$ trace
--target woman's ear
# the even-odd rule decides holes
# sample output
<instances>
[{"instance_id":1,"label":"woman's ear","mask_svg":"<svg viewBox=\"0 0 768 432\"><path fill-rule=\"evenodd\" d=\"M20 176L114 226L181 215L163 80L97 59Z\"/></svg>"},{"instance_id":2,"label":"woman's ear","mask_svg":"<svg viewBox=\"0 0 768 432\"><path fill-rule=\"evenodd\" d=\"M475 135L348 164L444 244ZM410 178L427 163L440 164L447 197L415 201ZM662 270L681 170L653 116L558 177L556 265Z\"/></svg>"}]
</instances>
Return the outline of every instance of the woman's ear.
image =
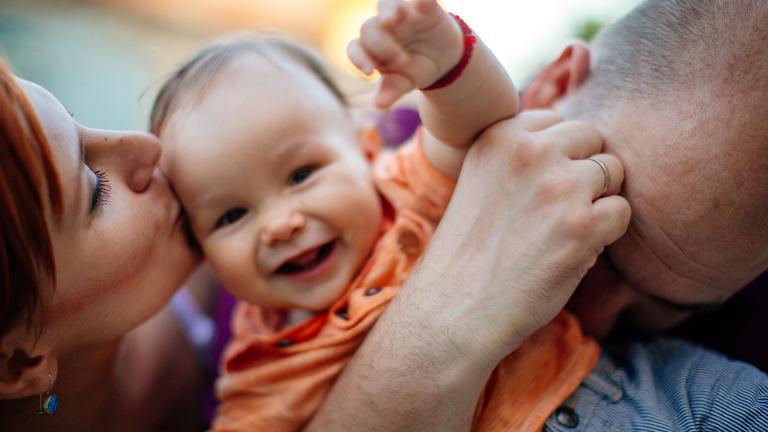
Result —
<instances>
[{"instance_id":1,"label":"woman's ear","mask_svg":"<svg viewBox=\"0 0 768 432\"><path fill-rule=\"evenodd\" d=\"M525 91L522 100L523 109L547 109L564 96L580 87L589 75L590 59L590 50L585 44L575 43L566 48L559 57L540 72L534 79Z\"/></svg>"},{"instance_id":2,"label":"woman's ear","mask_svg":"<svg viewBox=\"0 0 768 432\"><path fill-rule=\"evenodd\" d=\"M12 331L5 335L0 343L0 399L14 399L32 396L48 391L52 382L56 380L58 372L58 357L48 350L33 336L27 335L22 340L20 332Z\"/></svg>"}]
</instances>

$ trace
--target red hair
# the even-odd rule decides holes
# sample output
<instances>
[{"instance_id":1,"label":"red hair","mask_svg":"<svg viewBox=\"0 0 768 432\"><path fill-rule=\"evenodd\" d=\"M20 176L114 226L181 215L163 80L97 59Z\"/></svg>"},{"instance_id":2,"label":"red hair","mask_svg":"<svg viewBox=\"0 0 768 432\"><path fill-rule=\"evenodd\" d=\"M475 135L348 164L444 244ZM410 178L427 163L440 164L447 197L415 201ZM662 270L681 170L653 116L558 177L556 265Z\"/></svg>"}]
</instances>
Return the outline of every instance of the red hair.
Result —
<instances>
[{"instance_id":1,"label":"red hair","mask_svg":"<svg viewBox=\"0 0 768 432\"><path fill-rule=\"evenodd\" d=\"M46 216L59 220L62 212L62 196L59 176L45 135L32 105L5 63L0 59L0 210L0 295L0 338L20 320L26 320L29 327L32 323L32 315L36 311L44 316L44 306L41 300L44 287L55 285L55 266L51 240Z\"/></svg>"}]
</instances>

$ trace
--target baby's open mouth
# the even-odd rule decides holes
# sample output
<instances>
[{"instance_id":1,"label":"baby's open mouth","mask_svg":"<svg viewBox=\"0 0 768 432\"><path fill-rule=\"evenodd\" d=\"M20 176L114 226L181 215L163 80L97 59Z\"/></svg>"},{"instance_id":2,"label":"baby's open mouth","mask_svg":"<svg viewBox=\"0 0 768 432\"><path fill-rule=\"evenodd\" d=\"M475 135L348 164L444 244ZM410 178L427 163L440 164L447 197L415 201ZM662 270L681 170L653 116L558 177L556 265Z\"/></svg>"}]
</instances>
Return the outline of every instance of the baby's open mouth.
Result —
<instances>
[{"instance_id":1,"label":"baby's open mouth","mask_svg":"<svg viewBox=\"0 0 768 432\"><path fill-rule=\"evenodd\" d=\"M326 261L335 247L336 241L333 240L298 255L280 266L275 272L275 274L282 275L294 275L313 270Z\"/></svg>"}]
</instances>

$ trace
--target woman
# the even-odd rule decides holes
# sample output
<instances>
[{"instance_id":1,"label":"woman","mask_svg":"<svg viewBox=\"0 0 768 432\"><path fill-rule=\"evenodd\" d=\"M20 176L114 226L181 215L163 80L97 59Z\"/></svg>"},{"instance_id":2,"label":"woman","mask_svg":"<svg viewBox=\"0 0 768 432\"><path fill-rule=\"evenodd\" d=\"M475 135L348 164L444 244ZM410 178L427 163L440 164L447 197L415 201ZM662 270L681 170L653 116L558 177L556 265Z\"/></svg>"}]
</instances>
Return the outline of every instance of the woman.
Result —
<instances>
[{"instance_id":1,"label":"woman","mask_svg":"<svg viewBox=\"0 0 768 432\"><path fill-rule=\"evenodd\" d=\"M197 259L187 246L179 216L179 205L156 166L160 150L155 138L147 134L98 131L79 126L54 97L34 84L16 81L5 66L0 66L0 204L3 208L0 283L0 415L4 430L191 430L196 389L193 356L167 312L157 313L195 266ZM413 401L435 404L435 420L460 428L468 425L480 390L496 363L558 312L600 250L625 230L629 213L626 202L615 196L593 199L602 192L614 195L624 177L618 161L609 157L605 167L571 160L566 154L599 147L599 139L593 131L566 125L552 113L528 113L498 126L478 140L464 167L471 174L460 180L451 205L421 266L356 356L310 430L342 430L349 399L363 400L373 388L381 391L383 410L393 389L377 387L398 375L424 384ZM53 416L35 414L53 408L43 402L55 393L63 408ZM441 359L440 368L430 367L430 358ZM482 219L484 226L466 223ZM553 189L554 181L567 186Z\"/></svg>"},{"instance_id":2,"label":"woman","mask_svg":"<svg viewBox=\"0 0 768 432\"><path fill-rule=\"evenodd\" d=\"M64 107L42 88L26 82L16 83L3 65L2 72L3 208L8 210L3 219L3 297L11 300L3 303L0 398L16 400L2 402L2 418L32 428L52 430L83 429L83 425L103 425L100 430L147 430L172 412L179 414L165 398L182 407L194 401L194 367L189 364L193 359L182 338L163 322L170 317L159 316L153 327L122 339L129 331L158 312L198 262L186 244L179 217L179 205L155 165L161 152L155 137L140 133L119 133L91 130L77 125ZM50 390L61 398L63 409L55 416L34 416L40 405L37 396ZM163 367L172 354L181 368ZM150 393L157 404L143 403ZM170 381L177 385L160 387L157 383Z\"/></svg>"}]
</instances>

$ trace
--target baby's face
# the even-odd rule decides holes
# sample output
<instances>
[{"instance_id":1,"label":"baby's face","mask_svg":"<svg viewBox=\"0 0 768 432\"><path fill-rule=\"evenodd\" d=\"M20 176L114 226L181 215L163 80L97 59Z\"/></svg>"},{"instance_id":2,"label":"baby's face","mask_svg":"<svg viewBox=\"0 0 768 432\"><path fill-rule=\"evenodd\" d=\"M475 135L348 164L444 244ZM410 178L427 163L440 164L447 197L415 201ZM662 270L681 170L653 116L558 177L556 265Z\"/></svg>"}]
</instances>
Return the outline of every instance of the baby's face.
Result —
<instances>
[{"instance_id":1,"label":"baby's face","mask_svg":"<svg viewBox=\"0 0 768 432\"><path fill-rule=\"evenodd\" d=\"M372 183L369 164L359 148L356 127L339 102L325 86L304 67L280 54L269 60L253 55L245 55L220 70L197 102L181 100L160 136L165 149L162 164L189 216L192 229L204 252L225 287L243 300L265 306L319 310L330 306L347 287L368 255L378 234L381 221L381 201Z\"/></svg>"}]
</instances>

